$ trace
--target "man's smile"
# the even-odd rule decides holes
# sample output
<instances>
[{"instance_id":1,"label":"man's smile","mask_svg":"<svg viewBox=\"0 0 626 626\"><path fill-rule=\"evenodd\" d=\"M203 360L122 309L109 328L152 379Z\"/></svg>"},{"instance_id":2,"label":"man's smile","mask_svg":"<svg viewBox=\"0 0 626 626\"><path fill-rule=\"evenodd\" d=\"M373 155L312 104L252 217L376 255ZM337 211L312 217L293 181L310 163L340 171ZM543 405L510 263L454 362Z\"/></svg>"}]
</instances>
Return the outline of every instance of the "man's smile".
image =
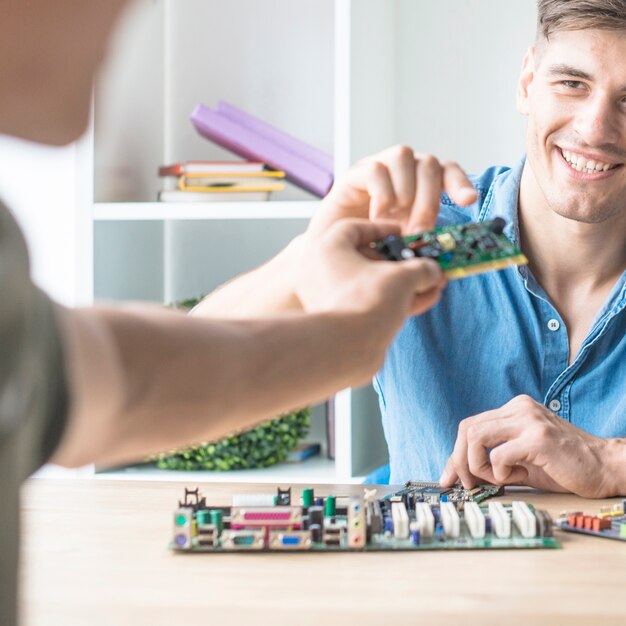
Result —
<instances>
[{"instance_id":1,"label":"man's smile","mask_svg":"<svg viewBox=\"0 0 626 626\"><path fill-rule=\"evenodd\" d=\"M623 163L616 162L601 155L594 155L558 147L561 158L575 178L589 180L595 180L607 178L612 175L614 171L622 167Z\"/></svg>"}]
</instances>

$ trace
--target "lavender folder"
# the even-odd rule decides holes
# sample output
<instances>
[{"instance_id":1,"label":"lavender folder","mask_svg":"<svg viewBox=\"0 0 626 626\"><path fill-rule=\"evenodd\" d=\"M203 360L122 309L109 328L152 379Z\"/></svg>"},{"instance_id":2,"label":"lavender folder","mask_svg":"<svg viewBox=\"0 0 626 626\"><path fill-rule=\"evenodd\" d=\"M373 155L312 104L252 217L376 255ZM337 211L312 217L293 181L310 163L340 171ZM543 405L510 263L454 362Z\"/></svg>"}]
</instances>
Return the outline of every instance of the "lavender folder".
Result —
<instances>
[{"instance_id":1,"label":"lavender folder","mask_svg":"<svg viewBox=\"0 0 626 626\"><path fill-rule=\"evenodd\" d=\"M265 162L269 167L284 171L288 179L319 197L325 197L333 183L333 174L327 170L263 136L248 127L243 126L226 116L199 103L192 113L191 120L194 126L199 133L208 139L246 159Z\"/></svg>"},{"instance_id":2,"label":"lavender folder","mask_svg":"<svg viewBox=\"0 0 626 626\"><path fill-rule=\"evenodd\" d=\"M221 101L216 105L216 111L220 114L268 139L274 143L307 160L330 173L334 171L333 157L280 130L228 103Z\"/></svg>"}]
</instances>

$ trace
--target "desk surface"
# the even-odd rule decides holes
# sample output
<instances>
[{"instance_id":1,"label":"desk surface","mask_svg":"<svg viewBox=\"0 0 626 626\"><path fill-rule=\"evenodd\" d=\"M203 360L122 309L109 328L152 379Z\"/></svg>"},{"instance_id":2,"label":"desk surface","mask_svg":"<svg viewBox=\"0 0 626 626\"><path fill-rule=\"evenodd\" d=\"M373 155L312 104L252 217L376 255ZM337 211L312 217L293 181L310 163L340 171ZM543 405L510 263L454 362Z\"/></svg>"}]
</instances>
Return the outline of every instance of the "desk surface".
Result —
<instances>
[{"instance_id":1,"label":"desk surface","mask_svg":"<svg viewBox=\"0 0 626 626\"><path fill-rule=\"evenodd\" d=\"M23 487L23 549L22 585L24 626L168 626L262 624L324 625L473 624L626 624L626 544L558 531L562 550L467 551L401 553L312 554L239 554L231 555L171 554L166 547L171 535L171 515L185 483L108 481L96 479L61 480L32 479ZM587 501L575 497L528 492L522 498L555 515L562 509L598 510L600 506L619 500ZM232 492L268 492L268 485L200 484L201 490L213 503L229 505ZM342 495L362 491L358 486L316 486L316 492Z\"/></svg>"}]
</instances>

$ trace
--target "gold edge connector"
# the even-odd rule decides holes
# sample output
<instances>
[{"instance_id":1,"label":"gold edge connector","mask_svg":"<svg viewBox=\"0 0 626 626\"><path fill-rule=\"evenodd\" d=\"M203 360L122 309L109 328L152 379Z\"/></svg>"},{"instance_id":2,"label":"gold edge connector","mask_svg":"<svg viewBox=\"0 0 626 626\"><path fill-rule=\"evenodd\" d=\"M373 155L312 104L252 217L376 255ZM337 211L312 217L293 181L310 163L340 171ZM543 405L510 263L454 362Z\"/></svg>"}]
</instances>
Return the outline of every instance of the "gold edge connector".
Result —
<instances>
[{"instance_id":1,"label":"gold edge connector","mask_svg":"<svg viewBox=\"0 0 626 626\"><path fill-rule=\"evenodd\" d=\"M444 275L449 279L455 279L474 275L515 265L523 265L529 262L523 253L515 256L502 259L497 259L465 267L453 268L448 270L444 270Z\"/></svg>"}]
</instances>

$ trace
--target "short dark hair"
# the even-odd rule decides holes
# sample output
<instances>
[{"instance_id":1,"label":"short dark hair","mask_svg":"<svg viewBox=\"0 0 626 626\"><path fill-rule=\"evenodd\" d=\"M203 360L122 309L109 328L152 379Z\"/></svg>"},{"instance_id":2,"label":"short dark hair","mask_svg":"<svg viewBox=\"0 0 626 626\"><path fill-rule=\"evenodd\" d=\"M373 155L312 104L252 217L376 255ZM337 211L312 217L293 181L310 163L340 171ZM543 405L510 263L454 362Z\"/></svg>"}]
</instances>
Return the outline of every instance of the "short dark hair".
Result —
<instances>
[{"instance_id":1,"label":"short dark hair","mask_svg":"<svg viewBox=\"0 0 626 626\"><path fill-rule=\"evenodd\" d=\"M626 0L537 0L537 40L543 39L548 40L552 33L565 30L599 29L608 30L626 30Z\"/></svg>"}]
</instances>

